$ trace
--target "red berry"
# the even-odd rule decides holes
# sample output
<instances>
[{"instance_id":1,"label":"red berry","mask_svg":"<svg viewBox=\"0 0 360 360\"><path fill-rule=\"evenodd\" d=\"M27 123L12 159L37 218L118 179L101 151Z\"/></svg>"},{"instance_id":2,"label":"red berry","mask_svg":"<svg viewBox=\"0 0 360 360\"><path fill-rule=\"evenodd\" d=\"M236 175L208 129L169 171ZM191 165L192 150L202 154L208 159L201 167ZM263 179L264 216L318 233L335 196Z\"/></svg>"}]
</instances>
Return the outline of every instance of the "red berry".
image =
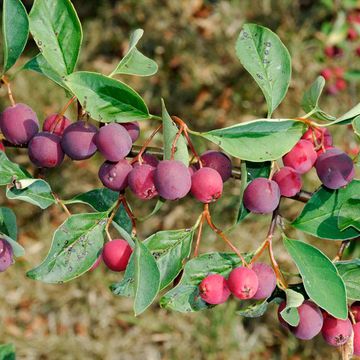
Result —
<instances>
[{"instance_id":1,"label":"red berry","mask_svg":"<svg viewBox=\"0 0 360 360\"><path fill-rule=\"evenodd\" d=\"M212 274L203 279L199 286L200 296L207 303L215 305L224 303L230 295L230 291L228 287L227 282L225 278L219 274Z\"/></svg>"},{"instance_id":2,"label":"red berry","mask_svg":"<svg viewBox=\"0 0 360 360\"><path fill-rule=\"evenodd\" d=\"M96 261L90 269L90 271L94 271L100 264L102 260L102 255L100 255L97 259Z\"/></svg>"},{"instance_id":3,"label":"red berry","mask_svg":"<svg viewBox=\"0 0 360 360\"><path fill-rule=\"evenodd\" d=\"M274 174L273 179L278 185L282 196L289 197L295 196L301 189L302 185L302 182L300 174L296 172L293 168L289 167L284 167Z\"/></svg>"},{"instance_id":4,"label":"red berry","mask_svg":"<svg viewBox=\"0 0 360 360\"><path fill-rule=\"evenodd\" d=\"M130 257L132 253L132 249L126 241L122 239L114 239L114 240L107 242L104 246L102 254L103 261L110 270L118 272L124 271L126 268Z\"/></svg>"},{"instance_id":5,"label":"red berry","mask_svg":"<svg viewBox=\"0 0 360 360\"><path fill-rule=\"evenodd\" d=\"M336 80L335 84L336 88L340 91L344 91L347 87L347 83L344 79L340 78Z\"/></svg>"},{"instance_id":6,"label":"red berry","mask_svg":"<svg viewBox=\"0 0 360 360\"><path fill-rule=\"evenodd\" d=\"M356 29L351 27L351 28L348 29L347 38L348 40L353 41L357 39L358 35L357 31L356 30Z\"/></svg>"},{"instance_id":7,"label":"red berry","mask_svg":"<svg viewBox=\"0 0 360 360\"><path fill-rule=\"evenodd\" d=\"M329 315L324 319L322 330L322 334L324 339L329 345L334 346L339 346L345 344L350 338L352 334L352 325L349 319L344 320L335 318Z\"/></svg>"},{"instance_id":8,"label":"red berry","mask_svg":"<svg viewBox=\"0 0 360 360\"><path fill-rule=\"evenodd\" d=\"M322 144L325 146L330 146L334 143L333 142L332 136L327 128L310 128L303 134L302 138L303 140L307 140L309 141L315 146Z\"/></svg>"},{"instance_id":9,"label":"red berry","mask_svg":"<svg viewBox=\"0 0 360 360\"><path fill-rule=\"evenodd\" d=\"M43 131L50 132L55 134L59 136L63 135L64 131L71 123L71 122L68 118L64 116L60 116L59 114L54 114L49 116L44 120L43 127Z\"/></svg>"},{"instance_id":10,"label":"red berry","mask_svg":"<svg viewBox=\"0 0 360 360\"><path fill-rule=\"evenodd\" d=\"M298 173L303 174L309 171L313 166L317 158L317 155L312 142L305 140L300 140L283 158L284 165L292 168L298 172Z\"/></svg>"},{"instance_id":11,"label":"red berry","mask_svg":"<svg viewBox=\"0 0 360 360\"><path fill-rule=\"evenodd\" d=\"M253 298L256 293L258 289L259 283L258 277L254 271L246 267L238 267L233 269L230 274L228 280L228 286L232 294L236 297L240 299L249 299Z\"/></svg>"},{"instance_id":12,"label":"red berry","mask_svg":"<svg viewBox=\"0 0 360 360\"><path fill-rule=\"evenodd\" d=\"M5 152L5 146L1 140L0 143L0 151Z\"/></svg>"},{"instance_id":13,"label":"red berry","mask_svg":"<svg viewBox=\"0 0 360 360\"><path fill-rule=\"evenodd\" d=\"M210 203L215 201L221 197L223 189L223 182L221 177L219 173L215 170L211 168L207 167L203 167L198 170L192 175L191 182L191 192L194 197L198 200L203 203Z\"/></svg>"},{"instance_id":14,"label":"red berry","mask_svg":"<svg viewBox=\"0 0 360 360\"><path fill-rule=\"evenodd\" d=\"M350 310L354 317L355 321L356 322L360 322L360 301L355 301L351 306Z\"/></svg>"},{"instance_id":15,"label":"red berry","mask_svg":"<svg viewBox=\"0 0 360 360\"><path fill-rule=\"evenodd\" d=\"M331 68L325 68L321 71L320 75L324 77L326 81L327 80L328 80L332 78L333 74L333 72Z\"/></svg>"},{"instance_id":16,"label":"red berry","mask_svg":"<svg viewBox=\"0 0 360 360\"><path fill-rule=\"evenodd\" d=\"M139 199L148 200L158 195L154 182L154 178L155 168L147 164L141 164L135 165L129 174L128 180L129 186L131 190Z\"/></svg>"}]
</instances>

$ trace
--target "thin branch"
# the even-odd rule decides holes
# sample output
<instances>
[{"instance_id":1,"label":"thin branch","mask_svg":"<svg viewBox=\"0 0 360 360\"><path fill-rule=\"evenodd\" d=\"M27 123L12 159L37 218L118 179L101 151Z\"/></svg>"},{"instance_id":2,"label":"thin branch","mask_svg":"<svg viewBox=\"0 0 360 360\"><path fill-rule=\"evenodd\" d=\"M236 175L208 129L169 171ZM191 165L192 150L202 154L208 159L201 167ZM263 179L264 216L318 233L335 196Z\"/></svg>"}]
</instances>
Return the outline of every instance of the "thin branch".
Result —
<instances>
[{"instance_id":1,"label":"thin branch","mask_svg":"<svg viewBox=\"0 0 360 360\"><path fill-rule=\"evenodd\" d=\"M7 90L8 96L12 106L15 106L16 104L16 103L13 96L10 83L6 76L3 75L1 79L1 81L7 88Z\"/></svg>"}]
</instances>

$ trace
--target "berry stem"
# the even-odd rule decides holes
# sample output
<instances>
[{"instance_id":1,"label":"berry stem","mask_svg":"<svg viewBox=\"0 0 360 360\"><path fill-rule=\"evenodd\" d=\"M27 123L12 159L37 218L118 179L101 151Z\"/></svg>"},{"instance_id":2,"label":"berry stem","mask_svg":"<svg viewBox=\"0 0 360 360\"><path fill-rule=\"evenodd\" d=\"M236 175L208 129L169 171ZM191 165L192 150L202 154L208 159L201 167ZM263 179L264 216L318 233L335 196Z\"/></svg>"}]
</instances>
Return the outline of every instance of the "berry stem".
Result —
<instances>
[{"instance_id":1,"label":"berry stem","mask_svg":"<svg viewBox=\"0 0 360 360\"><path fill-rule=\"evenodd\" d=\"M109 231L110 224L111 224L119 208L122 203L122 194L120 194L118 199L114 206L110 209L111 213L110 217L108 219L107 223L105 227L105 231L109 241L113 240L112 239L110 234Z\"/></svg>"},{"instance_id":2,"label":"berry stem","mask_svg":"<svg viewBox=\"0 0 360 360\"><path fill-rule=\"evenodd\" d=\"M350 240L345 240L341 242L340 246L336 255L333 260L333 262L340 261L342 259L344 252L349 245L350 244ZM360 237L359 238L360 240Z\"/></svg>"},{"instance_id":3,"label":"berry stem","mask_svg":"<svg viewBox=\"0 0 360 360\"><path fill-rule=\"evenodd\" d=\"M132 223L132 236L135 237L136 237L137 232L136 223L136 218L133 213L129 206L129 205L124 195L122 194L120 195L121 203L123 204L124 208L130 219Z\"/></svg>"},{"instance_id":4,"label":"berry stem","mask_svg":"<svg viewBox=\"0 0 360 360\"><path fill-rule=\"evenodd\" d=\"M57 115L55 120L51 127L50 132L51 133L53 133L63 117L65 113L71 104L76 100L76 96L73 96L65 105L62 109Z\"/></svg>"},{"instance_id":5,"label":"berry stem","mask_svg":"<svg viewBox=\"0 0 360 360\"><path fill-rule=\"evenodd\" d=\"M8 96L12 106L15 106L16 104L16 103L13 96L10 83L5 75L3 75L1 79L1 81L7 88L7 90Z\"/></svg>"},{"instance_id":6,"label":"berry stem","mask_svg":"<svg viewBox=\"0 0 360 360\"><path fill-rule=\"evenodd\" d=\"M199 250L202 234L203 225L205 218L204 212L202 212L200 220L198 232L197 237L196 244L194 252L194 257L197 257L199 252Z\"/></svg>"},{"instance_id":7,"label":"berry stem","mask_svg":"<svg viewBox=\"0 0 360 360\"><path fill-rule=\"evenodd\" d=\"M175 153L177 149L176 146L179 139L181 135L184 130L184 128L183 124L181 124L177 133L175 137L174 138L172 145L171 152L171 160L174 160Z\"/></svg>"},{"instance_id":8,"label":"berry stem","mask_svg":"<svg viewBox=\"0 0 360 360\"><path fill-rule=\"evenodd\" d=\"M52 192L52 194L53 196L56 201L56 203L60 205L68 216L71 216L72 215L68 208L67 207L62 201L56 193Z\"/></svg>"}]
</instances>

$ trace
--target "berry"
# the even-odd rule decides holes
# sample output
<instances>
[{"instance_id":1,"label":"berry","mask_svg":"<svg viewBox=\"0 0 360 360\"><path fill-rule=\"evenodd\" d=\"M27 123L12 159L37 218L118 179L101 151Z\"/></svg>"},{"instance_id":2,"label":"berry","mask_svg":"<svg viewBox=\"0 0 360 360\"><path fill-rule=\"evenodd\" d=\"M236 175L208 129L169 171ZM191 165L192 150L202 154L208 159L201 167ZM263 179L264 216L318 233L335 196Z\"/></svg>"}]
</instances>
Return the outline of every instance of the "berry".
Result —
<instances>
[{"instance_id":1,"label":"berry","mask_svg":"<svg viewBox=\"0 0 360 360\"><path fill-rule=\"evenodd\" d=\"M156 167L154 179L156 188L160 196L167 200L176 200L182 198L186 196L190 190L191 186L191 177L187 166L184 165L181 161L173 160L164 160L159 162L158 166Z\"/></svg>"},{"instance_id":2,"label":"berry","mask_svg":"<svg viewBox=\"0 0 360 360\"><path fill-rule=\"evenodd\" d=\"M340 78L336 80L335 84L336 88L340 91L344 91L347 87L347 82L343 79Z\"/></svg>"},{"instance_id":3,"label":"berry","mask_svg":"<svg viewBox=\"0 0 360 360\"><path fill-rule=\"evenodd\" d=\"M132 146L132 142L131 138L129 134L123 126L116 123L111 123L111 124L101 127L96 135L95 140L96 145L99 151L104 157L108 161L116 162L124 159L126 155L130 152Z\"/></svg>"},{"instance_id":4,"label":"berry","mask_svg":"<svg viewBox=\"0 0 360 360\"><path fill-rule=\"evenodd\" d=\"M13 264L13 251L11 245L4 239L0 239L0 272L4 272L7 268Z\"/></svg>"},{"instance_id":5,"label":"berry","mask_svg":"<svg viewBox=\"0 0 360 360\"><path fill-rule=\"evenodd\" d=\"M351 306L350 310L354 317L355 321L356 322L360 322L360 301L355 301Z\"/></svg>"},{"instance_id":6,"label":"berry","mask_svg":"<svg viewBox=\"0 0 360 360\"><path fill-rule=\"evenodd\" d=\"M348 29L347 38L348 40L353 41L357 39L358 35L358 34L355 28L350 28Z\"/></svg>"},{"instance_id":7,"label":"berry","mask_svg":"<svg viewBox=\"0 0 360 360\"><path fill-rule=\"evenodd\" d=\"M217 199L221 197L223 189L223 182L221 177L219 173L215 170L211 168L207 167L203 167L198 170L192 175L191 180L191 192L194 197L198 200L203 203L208 203L216 201Z\"/></svg>"},{"instance_id":8,"label":"berry","mask_svg":"<svg viewBox=\"0 0 360 360\"><path fill-rule=\"evenodd\" d=\"M322 330L322 334L324 339L329 345L334 346L339 346L345 344L350 338L352 334L352 325L349 319L344 320L335 318L329 315L324 319Z\"/></svg>"},{"instance_id":9,"label":"berry","mask_svg":"<svg viewBox=\"0 0 360 360\"><path fill-rule=\"evenodd\" d=\"M299 173L303 174L309 171L313 166L317 158L317 155L312 142L305 140L300 140L283 158L283 162L285 166L291 167Z\"/></svg>"},{"instance_id":10,"label":"berry","mask_svg":"<svg viewBox=\"0 0 360 360\"><path fill-rule=\"evenodd\" d=\"M122 239L114 239L114 240L107 242L104 246L102 254L103 261L108 268L113 271L120 272L125 270L129 261L129 259L132 253L132 249L126 241Z\"/></svg>"},{"instance_id":11,"label":"berry","mask_svg":"<svg viewBox=\"0 0 360 360\"><path fill-rule=\"evenodd\" d=\"M154 182L154 178L155 168L147 164L141 164L143 165L137 164L139 165L134 166L129 174L128 181L129 186L131 190L139 199L148 200L158 195Z\"/></svg>"},{"instance_id":12,"label":"berry","mask_svg":"<svg viewBox=\"0 0 360 360\"><path fill-rule=\"evenodd\" d=\"M358 47L357 49L356 47L355 54L360 57L360 47Z\"/></svg>"},{"instance_id":13,"label":"berry","mask_svg":"<svg viewBox=\"0 0 360 360\"><path fill-rule=\"evenodd\" d=\"M142 155L143 163L150 165L154 167L158 167L157 166L159 162L158 158L153 155L146 153Z\"/></svg>"},{"instance_id":14,"label":"berry","mask_svg":"<svg viewBox=\"0 0 360 360\"><path fill-rule=\"evenodd\" d=\"M37 116L35 112L28 106L20 103L13 106L7 108L1 113L0 118L0 125L1 131L7 140L13 144L18 145L27 144L34 135L38 132L39 128L39 124Z\"/></svg>"},{"instance_id":15,"label":"berry","mask_svg":"<svg viewBox=\"0 0 360 360\"><path fill-rule=\"evenodd\" d=\"M102 260L102 253L97 259L96 261L90 269L90 271L94 271L97 267L98 268Z\"/></svg>"},{"instance_id":16,"label":"berry","mask_svg":"<svg viewBox=\"0 0 360 360\"><path fill-rule=\"evenodd\" d=\"M281 195L279 185L274 181L270 180L266 178L256 178L248 184L247 188L245 189L243 198L244 206L249 210L254 213L264 213L264 214L273 212L279 204Z\"/></svg>"},{"instance_id":17,"label":"berry","mask_svg":"<svg viewBox=\"0 0 360 360\"><path fill-rule=\"evenodd\" d=\"M334 149L334 147L332 146L325 146L320 148L316 151L317 153L318 158L319 156L330 149Z\"/></svg>"},{"instance_id":18,"label":"berry","mask_svg":"<svg viewBox=\"0 0 360 360\"><path fill-rule=\"evenodd\" d=\"M202 154L200 157L203 167L208 167L218 171L224 183L226 181L231 177L232 171L232 164L230 158L225 154L219 151L209 150ZM199 169L199 165L198 166Z\"/></svg>"},{"instance_id":19,"label":"berry","mask_svg":"<svg viewBox=\"0 0 360 360\"><path fill-rule=\"evenodd\" d=\"M5 152L5 146L1 140L0 143L0 151Z\"/></svg>"},{"instance_id":20,"label":"berry","mask_svg":"<svg viewBox=\"0 0 360 360\"><path fill-rule=\"evenodd\" d=\"M343 49L337 46L326 46L324 50L325 55L329 57L330 58L340 57L343 56Z\"/></svg>"},{"instance_id":21,"label":"berry","mask_svg":"<svg viewBox=\"0 0 360 360\"><path fill-rule=\"evenodd\" d=\"M277 312L278 319L282 327L288 330L290 330L290 325L282 318L281 313L285 308L286 306L286 301L282 301L279 306Z\"/></svg>"},{"instance_id":22,"label":"berry","mask_svg":"<svg viewBox=\"0 0 360 360\"><path fill-rule=\"evenodd\" d=\"M353 325L353 329L354 337L353 341L354 347L354 355L356 356L360 356L360 323L358 323Z\"/></svg>"},{"instance_id":23,"label":"berry","mask_svg":"<svg viewBox=\"0 0 360 360\"><path fill-rule=\"evenodd\" d=\"M81 160L89 158L96 152L97 148L94 141L95 136L98 130L96 127L84 121L78 121L68 126L65 130L61 141L61 145L64 151L71 159L76 160Z\"/></svg>"},{"instance_id":24,"label":"berry","mask_svg":"<svg viewBox=\"0 0 360 360\"><path fill-rule=\"evenodd\" d=\"M70 125L71 125L71 122L67 117L63 116L59 116L59 114L54 114L49 116L44 120L43 127L43 131L50 132L55 134L59 136L63 135L65 129Z\"/></svg>"},{"instance_id":25,"label":"berry","mask_svg":"<svg viewBox=\"0 0 360 360\"><path fill-rule=\"evenodd\" d=\"M28 147L28 152L30 160L39 168L51 168L59 166L62 162L64 158L64 153L61 146L61 138L57 135L47 132L40 132L33 137L30 141Z\"/></svg>"},{"instance_id":26,"label":"berry","mask_svg":"<svg viewBox=\"0 0 360 360\"><path fill-rule=\"evenodd\" d=\"M333 74L333 72L331 68L325 68L321 71L320 75L324 77L326 81L327 80L328 80L332 78Z\"/></svg>"},{"instance_id":27,"label":"berry","mask_svg":"<svg viewBox=\"0 0 360 360\"><path fill-rule=\"evenodd\" d=\"M281 195L287 197L291 197L297 194L301 190L302 184L301 176L294 169L290 167L283 167L278 171L274 174L273 179L279 186Z\"/></svg>"},{"instance_id":28,"label":"berry","mask_svg":"<svg viewBox=\"0 0 360 360\"><path fill-rule=\"evenodd\" d=\"M203 279L199 286L200 296L204 301L210 304L214 305L221 304L227 301L227 300L230 295L230 291L228 287L227 282L225 278L219 274L212 274Z\"/></svg>"},{"instance_id":29,"label":"berry","mask_svg":"<svg viewBox=\"0 0 360 360\"><path fill-rule=\"evenodd\" d=\"M328 146L332 146L333 142L332 136L327 128L310 128L303 134L302 139L305 140L309 141L314 145L312 146L317 146L322 144L326 147Z\"/></svg>"},{"instance_id":30,"label":"berry","mask_svg":"<svg viewBox=\"0 0 360 360\"><path fill-rule=\"evenodd\" d=\"M345 71L343 67L335 67L333 70L334 74L336 78L343 78Z\"/></svg>"},{"instance_id":31,"label":"berry","mask_svg":"<svg viewBox=\"0 0 360 360\"><path fill-rule=\"evenodd\" d=\"M110 161L105 161L100 168L98 174L100 179L104 186L112 190L117 191L121 191L125 189L128 185L128 175L133 169L131 165L124 159L116 163L108 162Z\"/></svg>"},{"instance_id":32,"label":"berry","mask_svg":"<svg viewBox=\"0 0 360 360\"><path fill-rule=\"evenodd\" d=\"M353 163L350 157L346 153L339 149L333 148L320 155L315 165L316 170L319 178L322 183L327 187L331 189L338 189L348 184L354 178L355 172Z\"/></svg>"},{"instance_id":33,"label":"berry","mask_svg":"<svg viewBox=\"0 0 360 360\"><path fill-rule=\"evenodd\" d=\"M255 263L252 267L252 269L256 274L258 278L258 289L253 297L253 299L259 300L268 298L272 293L276 287L276 276L274 271L269 265L262 263Z\"/></svg>"},{"instance_id":34,"label":"berry","mask_svg":"<svg viewBox=\"0 0 360 360\"><path fill-rule=\"evenodd\" d=\"M238 267L233 269L230 274L228 280L228 286L232 294L236 297L240 299L249 299L253 298L257 291L259 285L259 281L255 271L245 267Z\"/></svg>"},{"instance_id":35,"label":"berry","mask_svg":"<svg viewBox=\"0 0 360 360\"><path fill-rule=\"evenodd\" d=\"M334 96L338 94L339 91L338 90L335 84L330 84L332 85L329 85L326 89L327 94L331 95L335 95Z\"/></svg>"},{"instance_id":36,"label":"berry","mask_svg":"<svg viewBox=\"0 0 360 360\"><path fill-rule=\"evenodd\" d=\"M127 131L133 143L139 138L140 130L139 123L137 122L129 122L127 123L122 123L122 125Z\"/></svg>"}]
</instances>

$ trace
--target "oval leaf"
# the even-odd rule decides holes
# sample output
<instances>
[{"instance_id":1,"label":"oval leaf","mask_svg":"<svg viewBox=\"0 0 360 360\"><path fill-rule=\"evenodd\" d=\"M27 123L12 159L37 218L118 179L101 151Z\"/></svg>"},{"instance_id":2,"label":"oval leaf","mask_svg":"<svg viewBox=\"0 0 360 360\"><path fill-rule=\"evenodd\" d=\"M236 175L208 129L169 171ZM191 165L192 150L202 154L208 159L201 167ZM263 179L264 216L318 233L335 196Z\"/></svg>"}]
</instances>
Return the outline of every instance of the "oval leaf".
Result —
<instances>
[{"instance_id":1,"label":"oval leaf","mask_svg":"<svg viewBox=\"0 0 360 360\"><path fill-rule=\"evenodd\" d=\"M0 359L5 360L16 360L15 347L13 344L1 344L0 347Z\"/></svg>"},{"instance_id":2,"label":"oval leaf","mask_svg":"<svg viewBox=\"0 0 360 360\"><path fill-rule=\"evenodd\" d=\"M336 262L335 264L339 273L343 280L346 286L347 294L348 299L358 301L360 300L360 259L352 259L354 260Z\"/></svg>"},{"instance_id":3,"label":"oval leaf","mask_svg":"<svg viewBox=\"0 0 360 360\"><path fill-rule=\"evenodd\" d=\"M287 289L285 290L286 298L286 307L281 311L281 315L282 317L289 325L294 326L298 326L300 321L300 318L299 313L297 308L302 304L304 300L304 296L301 294L291 289Z\"/></svg>"},{"instance_id":4,"label":"oval leaf","mask_svg":"<svg viewBox=\"0 0 360 360\"><path fill-rule=\"evenodd\" d=\"M23 169L17 164L9 160L5 153L1 151L0 154L0 185L6 185L10 184L15 180L25 179L31 177L31 176L27 171Z\"/></svg>"},{"instance_id":5,"label":"oval leaf","mask_svg":"<svg viewBox=\"0 0 360 360\"><path fill-rule=\"evenodd\" d=\"M353 120L352 125L355 133L359 138L360 136L360 116L358 116Z\"/></svg>"},{"instance_id":6,"label":"oval leaf","mask_svg":"<svg viewBox=\"0 0 360 360\"><path fill-rule=\"evenodd\" d=\"M16 216L12 209L4 207L0 207L0 232L9 236L9 237L13 239L17 239L17 229Z\"/></svg>"},{"instance_id":7,"label":"oval leaf","mask_svg":"<svg viewBox=\"0 0 360 360\"><path fill-rule=\"evenodd\" d=\"M339 212L338 223L340 230L346 229L350 227L354 228L360 232L360 195L358 195L345 201L342 205Z\"/></svg>"}]
</instances>

